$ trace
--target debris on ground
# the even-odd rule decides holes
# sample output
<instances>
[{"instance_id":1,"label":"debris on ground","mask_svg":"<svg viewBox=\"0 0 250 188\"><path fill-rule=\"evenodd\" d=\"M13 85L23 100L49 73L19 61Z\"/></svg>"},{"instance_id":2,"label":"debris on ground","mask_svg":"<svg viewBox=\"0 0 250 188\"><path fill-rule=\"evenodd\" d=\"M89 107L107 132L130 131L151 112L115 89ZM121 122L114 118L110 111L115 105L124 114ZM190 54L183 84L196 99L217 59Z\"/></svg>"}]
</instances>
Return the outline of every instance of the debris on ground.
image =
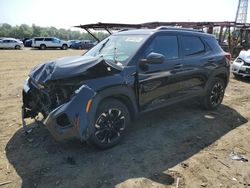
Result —
<instances>
[{"instance_id":1,"label":"debris on ground","mask_svg":"<svg viewBox=\"0 0 250 188\"><path fill-rule=\"evenodd\" d=\"M233 161L234 160L245 162L248 162L248 160L246 156L240 153L233 151L230 153L230 157Z\"/></svg>"},{"instance_id":2,"label":"debris on ground","mask_svg":"<svg viewBox=\"0 0 250 188\"><path fill-rule=\"evenodd\" d=\"M0 186L6 185L12 183L12 181L4 181L6 182L2 182L1 181Z\"/></svg>"}]
</instances>

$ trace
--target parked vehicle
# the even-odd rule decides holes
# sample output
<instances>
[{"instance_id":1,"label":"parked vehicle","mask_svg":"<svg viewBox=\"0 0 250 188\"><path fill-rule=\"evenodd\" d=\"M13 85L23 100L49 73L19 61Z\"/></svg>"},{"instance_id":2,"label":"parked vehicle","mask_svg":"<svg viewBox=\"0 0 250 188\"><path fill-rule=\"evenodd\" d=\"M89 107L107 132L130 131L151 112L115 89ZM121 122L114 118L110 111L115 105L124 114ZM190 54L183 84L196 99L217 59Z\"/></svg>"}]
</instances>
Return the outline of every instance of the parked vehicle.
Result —
<instances>
[{"instance_id":1,"label":"parked vehicle","mask_svg":"<svg viewBox=\"0 0 250 188\"><path fill-rule=\"evenodd\" d=\"M230 56L222 50L214 36L193 30L161 27L156 29L141 29L118 32L105 39L82 56L63 58L39 65L31 71L23 89L23 119L29 117L34 118L40 113L45 117L44 123L52 135L59 141L70 139L75 137L101 148L109 148L121 141L130 123L137 115L175 103L194 98L198 99L206 109L214 110L220 105L223 99L225 90L229 80L230 68L229 60ZM27 128L24 120L24 127Z\"/></svg>"},{"instance_id":2,"label":"parked vehicle","mask_svg":"<svg viewBox=\"0 0 250 188\"><path fill-rule=\"evenodd\" d=\"M77 43L75 42L79 42L79 40L69 40L68 43L69 43L69 47L72 48L72 44Z\"/></svg>"},{"instance_id":3,"label":"parked vehicle","mask_svg":"<svg viewBox=\"0 0 250 188\"><path fill-rule=\"evenodd\" d=\"M23 42L17 39L11 38L3 38L1 39L0 40L0 48L5 49L22 49L24 47Z\"/></svg>"},{"instance_id":4,"label":"parked vehicle","mask_svg":"<svg viewBox=\"0 0 250 188\"><path fill-rule=\"evenodd\" d=\"M91 47L95 46L94 42L90 40L82 40L84 41L79 41L72 44L71 47L71 48L76 49L88 49L86 50L93 48Z\"/></svg>"},{"instance_id":5,"label":"parked vehicle","mask_svg":"<svg viewBox=\"0 0 250 188\"><path fill-rule=\"evenodd\" d=\"M69 43L66 41L64 41L54 37L35 37L34 39L33 37L32 43L32 47L42 49L40 50L45 50L47 48L60 48L64 50L67 50L69 46Z\"/></svg>"},{"instance_id":6,"label":"parked vehicle","mask_svg":"<svg viewBox=\"0 0 250 188\"><path fill-rule=\"evenodd\" d=\"M27 39L29 40L25 40L24 45L26 47L32 47L32 43L33 39Z\"/></svg>"},{"instance_id":7,"label":"parked vehicle","mask_svg":"<svg viewBox=\"0 0 250 188\"><path fill-rule=\"evenodd\" d=\"M240 76L244 77L246 76L250 76L250 51L249 49L247 50L242 50L239 55L234 61L231 67L232 71L232 73L233 73L235 77L240 77Z\"/></svg>"}]
</instances>

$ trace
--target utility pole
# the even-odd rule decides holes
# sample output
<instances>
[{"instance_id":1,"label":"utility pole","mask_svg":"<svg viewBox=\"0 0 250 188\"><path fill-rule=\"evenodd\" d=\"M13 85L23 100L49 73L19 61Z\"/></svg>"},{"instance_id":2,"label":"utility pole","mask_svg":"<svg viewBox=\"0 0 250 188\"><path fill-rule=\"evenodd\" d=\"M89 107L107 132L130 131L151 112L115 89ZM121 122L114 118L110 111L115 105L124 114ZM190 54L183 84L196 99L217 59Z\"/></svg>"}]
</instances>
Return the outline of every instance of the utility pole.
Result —
<instances>
[{"instance_id":1,"label":"utility pole","mask_svg":"<svg viewBox=\"0 0 250 188\"><path fill-rule=\"evenodd\" d=\"M235 19L236 24L237 23L246 23L247 21L248 4L248 0L239 0L237 11Z\"/></svg>"}]
</instances>

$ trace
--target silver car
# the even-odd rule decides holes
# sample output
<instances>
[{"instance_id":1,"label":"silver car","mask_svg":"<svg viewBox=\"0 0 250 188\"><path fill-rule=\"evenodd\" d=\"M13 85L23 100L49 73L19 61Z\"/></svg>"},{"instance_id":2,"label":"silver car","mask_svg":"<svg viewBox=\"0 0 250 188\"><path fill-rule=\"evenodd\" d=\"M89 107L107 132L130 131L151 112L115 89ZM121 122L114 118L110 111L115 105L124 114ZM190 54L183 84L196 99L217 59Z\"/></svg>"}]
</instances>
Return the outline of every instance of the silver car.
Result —
<instances>
[{"instance_id":1,"label":"silver car","mask_svg":"<svg viewBox=\"0 0 250 188\"><path fill-rule=\"evenodd\" d=\"M0 48L9 49L20 49L24 47L23 42L19 40L12 38L1 38L0 41Z\"/></svg>"},{"instance_id":2,"label":"silver car","mask_svg":"<svg viewBox=\"0 0 250 188\"><path fill-rule=\"evenodd\" d=\"M250 50L242 50L239 55L234 61L231 67L232 73L236 76L241 76L245 77L246 76L250 76Z\"/></svg>"}]
</instances>

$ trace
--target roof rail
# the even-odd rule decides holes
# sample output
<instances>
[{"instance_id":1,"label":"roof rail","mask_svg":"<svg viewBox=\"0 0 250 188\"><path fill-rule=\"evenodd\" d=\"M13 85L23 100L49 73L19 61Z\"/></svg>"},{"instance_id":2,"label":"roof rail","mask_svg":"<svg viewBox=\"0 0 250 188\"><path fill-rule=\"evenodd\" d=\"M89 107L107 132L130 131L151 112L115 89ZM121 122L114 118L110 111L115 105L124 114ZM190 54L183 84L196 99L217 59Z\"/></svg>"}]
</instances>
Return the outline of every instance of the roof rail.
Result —
<instances>
[{"instance_id":1,"label":"roof rail","mask_svg":"<svg viewBox=\"0 0 250 188\"><path fill-rule=\"evenodd\" d=\"M155 29L156 30L176 30L187 31L198 32L202 32L203 34L203 31L195 29L189 28L176 27L166 26L160 26Z\"/></svg>"}]
</instances>

